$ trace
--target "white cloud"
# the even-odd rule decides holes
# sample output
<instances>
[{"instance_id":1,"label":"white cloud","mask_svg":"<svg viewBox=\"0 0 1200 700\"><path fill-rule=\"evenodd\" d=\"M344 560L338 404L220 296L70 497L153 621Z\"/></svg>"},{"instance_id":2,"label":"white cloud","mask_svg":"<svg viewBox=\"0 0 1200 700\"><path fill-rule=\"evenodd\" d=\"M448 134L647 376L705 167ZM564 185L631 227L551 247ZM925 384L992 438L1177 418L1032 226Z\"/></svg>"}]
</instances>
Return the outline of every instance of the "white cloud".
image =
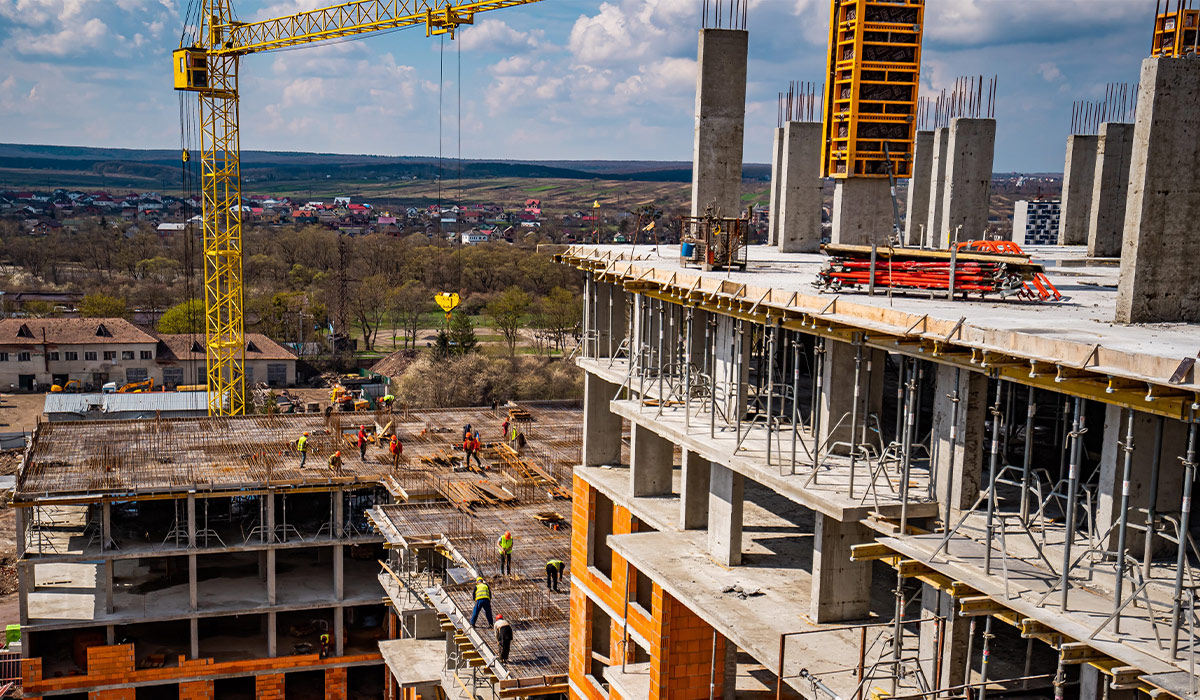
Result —
<instances>
[{"instance_id":1,"label":"white cloud","mask_svg":"<svg viewBox=\"0 0 1200 700\"><path fill-rule=\"evenodd\" d=\"M12 41L19 53L27 55L44 55L58 57L64 57L70 55L79 55L99 46L112 35L107 24L97 18L92 18L81 24L69 24L57 32L37 34L29 31L14 32Z\"/></svg>"},{"instance_id":2,"label":"white cloud","mask_svg":"<svg viewBox=\"0 0 1200 700\"><path fill-rule=\"evenodd\" d=\"M539 47L543 42L545 32L539 29L532 29L522 33L503 21L494 19L484 19L475 25L464 27L458 35L456 41L461 42L461 50L468 50L482 49L492 51L518 51Z\"/></svg>"},{"instance_id":3,"label":"white cloud","mask_svg":"<svg viewBox=\"0 0 1200 700\"><path fill-rule=\"evenodd\" d=\"M1063 76L1062 72L1054 62L1047 62L1040 64L1038 68L1041 75L1046 82L1055 82L1061 80Z\"/></svg>"}]
</instances>

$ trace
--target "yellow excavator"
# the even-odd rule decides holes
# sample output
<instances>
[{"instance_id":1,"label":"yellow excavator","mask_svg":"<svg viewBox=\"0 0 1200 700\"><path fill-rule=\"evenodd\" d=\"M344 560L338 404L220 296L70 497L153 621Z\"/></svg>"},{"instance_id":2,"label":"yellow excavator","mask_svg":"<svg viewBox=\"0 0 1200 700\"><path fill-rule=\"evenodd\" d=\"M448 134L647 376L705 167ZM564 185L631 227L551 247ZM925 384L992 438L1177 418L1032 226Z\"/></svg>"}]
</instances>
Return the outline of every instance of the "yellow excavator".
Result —
<instances>
[{"instance_id":1,"label":"yellow excavator","mask_svg":"<svg viewBox=\"0 0 1200 700\"><path fill-rule=\"evenodd\" d=\"M57 384L53 384L50 389L51 393L67 392L68 393L76 393L82 390L80 380L72 379L61 385Z\"/></svg>"}]
</instances>

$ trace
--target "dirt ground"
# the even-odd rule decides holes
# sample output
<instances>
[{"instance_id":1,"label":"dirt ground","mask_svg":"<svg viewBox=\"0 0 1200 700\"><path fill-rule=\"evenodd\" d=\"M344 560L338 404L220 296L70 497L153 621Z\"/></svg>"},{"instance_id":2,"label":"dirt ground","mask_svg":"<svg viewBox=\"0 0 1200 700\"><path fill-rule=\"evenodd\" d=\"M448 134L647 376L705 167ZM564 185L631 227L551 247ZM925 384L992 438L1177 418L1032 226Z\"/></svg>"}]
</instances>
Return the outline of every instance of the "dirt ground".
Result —
<instances>
[{"instance_id":1,"label":"dirt ground","mask_svg":"<svg viewBox=\"0 0 1200 700\"><path fill-rule=\"evenodd\" d=\"M14 511L8 504L11 494L6 489L0 496L0 626L20 623L17 595L17 578L15 562L16 552ZM44 404L45 394L20 394L0 393L0 433L32 432L36 426ZM0 475L15 475L21 454L21 450L0 451Z\"/></svg>"},{"instance_id":2,"label":"dirt ground","mask_svg":"<svg viewBox=\"0 0 1200 700\"><path fill-rule=\"evenodd\" d=\"M32 432L35 427L44 407L45 395L41 393L27 394L0 393L0 433L13 432Z\"/></svg>"}]
</instances>

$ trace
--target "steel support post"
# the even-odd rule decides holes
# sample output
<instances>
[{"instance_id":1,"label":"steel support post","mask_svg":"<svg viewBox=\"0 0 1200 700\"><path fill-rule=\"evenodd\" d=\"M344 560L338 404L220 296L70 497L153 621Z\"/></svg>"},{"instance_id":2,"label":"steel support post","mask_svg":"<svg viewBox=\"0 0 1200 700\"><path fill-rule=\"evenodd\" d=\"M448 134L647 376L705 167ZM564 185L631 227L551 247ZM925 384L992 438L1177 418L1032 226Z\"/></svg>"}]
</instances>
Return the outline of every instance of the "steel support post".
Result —
<instances>
[{"instance_id":1,"label":"steel support post","mask_svg":"<svg viewBox=\"0 0 1200 700\"><path fill-rule=\"evenodd\" d=\"M1060 610L1065 612L1067 608L1069 587L1069 577L1071 565L1071 550L1075 527L1077 490L1083 435L1086 430L1083 399L1076 397L1074 401L1074 424L1070 435L1072 439L1068 479L1067 509L1065 525L1064 550L1060 584L1061 590Z\"/></svg>"},{"instance_id":2,"label":"steel support post","mask_svg":"<svg viewBox=\"0 0 1200 700\"><path fill-rule=\"evenodd\" d=\"M794 333L791 342L793 349L793 375L792 398L791 453L790 460L791 464L789 474L795 474L797 451L797 444L800 429L799 397L800 360L802 355L801 344Z\"/></svg>"},{"instance_id":3,"label":"steel support post","mask_svg":"<svg viewBox=\"0 0 1200 700\"><path fill-rule=\"evenodd\" d=\"M693 360L692 349L694 326L694 307L688 307L686 313L685 330L684 365L684 394L685 416L685 434L690 428L690 400L692 395L691 386L691 368Z\"/></svg>"},{"instance_id":4,"label":"steel support post","mask_svg":"<svg viewBox=\"0 0 1200 700\"><path fill-rule=\"evenodd\" d=\"M1000 446L1000 438L1003 427L1003 412L1001 408L1001 399L1004 388L1003 384L997 379L995 402L991 411L993 419L991 449L989 464L988 490L986 524L986 538L984 558L985 575L990 575L991 567L992 551L995 539L994 527L996 500L996 492Z\"/></svg>"},{"instance_id":5,"label":"steel support post","mask_svg":"<svg viewBox=\"0 0 1200 700\"><path fill-rule=\"evenodd\" d=\"M1135 412L1131 409L1126 409L1128 416L1127 429L1124 444L1120 446L1124 451L1124 456L1118 536L1117 556L1117 567L1115 583L1114 604L1114 633L1120 634L1121 614L1121 602L1124 583L1130 485L1134 447L1134 426Z\"/></svg>"},{"instance_id":6,"label":"steel support post","mask_svg":"<svg viewBox=\"0 0 1200 700\"><path fill-rule=\"evenodd\" d=\"M1151 478L1148 499L1143 559L1143 577L1149 579L1151 574L1151 563L1153 555L1153 541L1157 516L1156 512L1161 465L1161 456L1165 419L1161 416L1157 416L1155 423L1154 444L1151 465Z\"/></svg>"},{"instance_id":7,"label":"steel support post","mask_svg":"<svg viewBox=\"0 0 1200 700\"><path fill-rule=\"evenodd\" d=\"M1022 468L1022 484L1020 502L1020 518L1022 523L1028 525L1029 495L1029 480L1031 471L1033 424L1037 409L1036 400L1036 388L1030 387L1028 397L1025 428L1024 453Z\"/></svg>"},{"instance_id":8,"label":"steel support post","mask_svg":"<svg viewBox=\"0 0 1200 700\"><path fill-rule=\"evenodd\" d=\"M850 464L849 487L849 496L852 500L855 496L854 492L857 450L857 445L855 441L857 434L858 409L860 396L861 378L861 369L863 357L861 338L856 335L855 342L856 347L855 368L855 375L853 391L853 400L851 410L850 443Z\"/></svg>"},{"instance_id":9,"label":"steel support post","mask_svg":"<svg viewBox=\"0 0 1200 700\"><path fill-rule=\"evenodd\" d=\"M1186 456L1183 461L1184 468L1183 491L1179 521L1178 541L1173 600L1170 656L1172 660L1177 658L1179 633L1181 620L1182 591L1185 565L1187 567L1187 546L1189 538L1192 486L1196 473L1196 451L1197 433L1200 426L1196 422L1195 408L1191 410L1190 424Z\"/></svg>"},{"instance_id":10,"label":"steel support post","mask_svg":"<svg viewBox=\"0 0 1200 700\"><path fill-rule=\"evenodd\" d=\"M777 336L780 329L776 326L765 328L768 334L767 343L767 359L768 369L766 403L765 407L767 448L766 453L766 463L769 469L771 464L772 450L772 432L773 415L772 410L774 387L774 373Z\"/></svg>"},{"instance_id":11,"label":"steel support post","mask_svg":"<svg viewBox=\"0 0 1200 700\"><path fill-rule=\"evenodd\" d=\"M817 338L814 342L814 353L813 386L812 396L813 400L812 418L810 422L810 432L814 441L813 464L814 469L820 467L820 445L821 424L823 416L821 406L821 393L823 389L823 367L825 360L825 338Z\"/></svg>"}]
</instances>

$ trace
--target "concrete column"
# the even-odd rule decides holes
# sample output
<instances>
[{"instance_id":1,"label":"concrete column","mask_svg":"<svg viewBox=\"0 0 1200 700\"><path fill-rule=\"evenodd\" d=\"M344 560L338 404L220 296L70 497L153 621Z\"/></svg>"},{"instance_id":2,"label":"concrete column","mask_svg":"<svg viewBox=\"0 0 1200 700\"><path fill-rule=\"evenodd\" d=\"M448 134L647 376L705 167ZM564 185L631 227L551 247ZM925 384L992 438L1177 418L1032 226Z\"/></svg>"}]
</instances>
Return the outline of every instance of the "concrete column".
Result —
<instances>
[{"instance_id":1,"label":"concrete column","mask_svg":"<svg viewBox=\"0 0 1200 700\"><path fill-rule=\"evenodd\" d=\"M345 545L338 544L333 547L333 583L335 599L340 602L344 600L344 555Z\"/></svg>"},{"instance_id":2,"label":"concrete column","mask_svg":"<svg viewBox=\"0 0 1200 700\"><path fill-rule=\"evenodd\" d=\"M728 316L720 315L716 317L715 338L710 338L715 344L713 375L715 386L715 400L727 419L732 422L736 420L738 414L745 406L749 376L749 364L746 360L750 351L750 334L745 326L739 338L736 320Z\"/></svg>"},{"instance_id":3,"label":"concrete column","mask_svg":"<svg viewBox=\"0 0 1200 700\"><path fill-rule=\"evenodd\" d=\"M19 560L25 557L27 544L28 514L26 507L14 507L14 521L16 554L16 558Z\"/></svg>"},{"instance_id":4,"label":"concrete column","mask_svg":"<svg viewBox=\"0 0 1200 700\"><path fill-rule=\"evenodd\" d=\"M273 611L267 613L267 645L268 657L273 658L277 656L277 613Z\"/></svg>"},{"instance_id":5,"label":"concrete column","mask_svg":"<svg viewBox=\"0 0 1200 700\"><path fill-rule=\"evenodd\" d=\"M962 241L983 238L987 229L995 137L995 119L959 118L952 119L947 150L941 227L943 248L948 246L956 239Z\"/></svg>"},{"instance_id":6,"label":"concrete column","mask_svg":"<svg viewBox=\"0 0 1200 700\"><path fill-rule=\"evenodd\" d=\"M930 165L930 187L928 204L929 208L926 218L927 225L925 236L928 246L937 247L942 246L942 238L943 206L945 197L946 183L945 176L948 159L949 137L949 129L945 127L939 127L934 132Z\"/></svg>"},{"instance_id":7,"label":"concrete column","mask_svg":"<svg viewBox=\"0 0 1200 700\"><path fill-rule=\"evenodd\" d=\"M878 416L882 409L883 381L886 353L881 350L864 347L859 375L859 392L854 389L857 348L853 344L830 340L826 341L826 354L822 365L821 394L822 416L820 430L821 452L825 453L836 443L849 443L851 439L851 416L855 400L859 402L858 411L859 440L867 414ZM845 446L833 449L835 453L848 454L848 450ZM870 403L864 409L864 403L868 398Z\"/></svg>"},{"instance_id":8,"label":"concrete column","mask_svg":"<svg viewBox=\"0 0 1200 700\"><path fill-rule=\"evenodd\" d=\"M1101 672L1095 667L1084 663L1080 668L1079 692L1078 696L1080 700L1137 700L1139 694L1137 690L1116 690L1104 687L1110 683L1109 677Z\"/></svg>"},{"instance_id":9,"label":"concrete column","mask_svg":"<svg viewBox=\"0 0 1200 700\"><path fill-rule=\"evenodd\" d=\"M673 443L642 426L636 424L632 425L631 443L631 496L636 497L662 496L672 494Z\"/></svg>"},{"instance_id":10,"label":"concrete column","mask_svg":"<svg viewBox=\"0 0 1200 700\"><path fill-rule=\"evenodd\" d=\"M969 634L969 619L956 616L950 619L956 607L954 599L949 595L928 584L923 584L921 595L922 617L940 616L947 618L942 643L941 677L936 679L938 643L936 622L921 624L919 636L919 656L926 679L937 689L962 684L968 661L966 654L966 641Z\"/></svg>"},{"instance_id":11,"label":"concrete column","mask_svg":"<svg viewBox=\"0 0 1200 700\"><path fill-rule=\"evenodd\" d=\"M700 216L710 205L724 217L740 216L747 64L748 31L706 28L699 31L691 215Z\"/></svg>"},{"instance_id":12,"label":"concrete column","mask_svg":"<svg viewBox=\"0 0 1200 700\"><path fill-rule=\"evenodd\" d=\"M780 211L778 244L780 251L785 253L818 252L821 241L821 224L823 180L820 175L821 149L821 124L817 122L793 122L785 124L784 148L781 169L783 180L780 192Z\"/></svg>"},{"instance_id":13,"label":"concrete column","mask_svg":"<svg viewBox=\"0 0 1200 700\"><path fill-rule=\"evenodd\" d=\"M777 127L774 131L772 158L771 187L769 204L770 212L768 223L768 245L774 246L779 244L779 222L781 218L781 190L784 178L781 168L784 156L784 150L785 128Z\"/></svg>"},{"instance_id":14,"label":"concrete column","mask_svg":"<svg viewBox=\"0 0 1200 700\"><path fill-rule=\"evenodd\" d=\"M814 544L812 558L812 585L810 619L819 624L864 618L869 613L872 573L871 562L851 562L851 546L868 542L873 539L872 531L857 521L841 522L821 514L815 514Z\"/></svg>"},{"instance_id":15,"label":"concrete column","mask_svg":"<svg viewBox=\"0 0 1200 700\"><path fill-rule=\"evenodd\" d=\"M727 566L736 566L741 564L742 556L741 548L743 524L744 488L744 476L718 463L711 463L710 478L710 490L708 510L708 535L709 553L717 562Z\"/></svg>"},{"instance_id":16,"label":"concrete column","mask_svg":"<svg viewBox=\"0 0 1200 700\"><path fill-rule=\"evenodd\" d=\"M904 245L917 246L922 244L922 232L929 229L929 207L931 188L932 161L934 154L934 131L917 131L915 135L912 174L908 186Z\"/></svg>"},{"instance_id":17,"label":"concrete column","mask_svg":"<svg viewBox=\"0 0 1200 700\"><path fill-rule=\"evenodd\" d=\"M1200 236L1194 235L1200 207L1200 175L1194 165L1200 161L1200 135L1195 115L1200 111L1200 62L1193 59L1150 58L1143 60L1136 119L1115 320L1120 323L1165 322L1200 322L1200 242Z\"/></svg>"},{"instance_id":18,"label":"concrete column","mask_svg":"<svg viewBox=\"0 0 1200 700\"><path fill-rule=\"evenodd\" d=\"M737 696L737 671L738 647L730 640L726 636L724 646L724 667L722 679L722 700L734 700Z\"/></svg>"},{"instance_id":19,"label":"concrete column","mask_svg":"<svg viewBox=\"0 0 1200 700\"><path fill-rule=\"evenodd\" d=\"M1125 123L1103 123L1100 128L1097 147L1093 190L1087 235L1088 255L1094 257L1120 257L1129 179L1129 171L1132 154L1134 125Z\"/></svg>"},{"instance_id":20,"label":"concrete column","mask_svg":"<svg viewBox=\"0 0 1200 700\"><path fill-rule=\"evenodd\" d=\"M199 618L195 617L190 617L189 622L190 652L190 659L199 659L199 632L198 628Z\"/></svg>"},{"instance_id":21,"label":"concrete column","mask_svg":"<svg viewBox=\"0 0 1200 700\"><path fill-rule=\"evenodd\" d=\"M624 337L625 326L624 299L624 292L612 283L596 282L593 286L596 295L595 312L595 328L598 340L598 357L605 358L611 357L616 351Z\"/></svg>"},{"instance_id":22,"label":"concrete column","mask_svg":"<svg viewBox=\"0 0 1200 700\"><path fill-rule=\"evenodd\" d=\"M112 548L113 543L111 535L111 502L106 500L102 502L101 511L101 545L102 551L107 551Z\"/></svg>"},{"instance_id":23,"label":"concrete column","mask_svg":"<svg viewBox=\"0 0 1200 700\"><path fill-rule=\"evenodd\" d=\"M188 547L191 551L188 555L188 571L189 599L190 610L194 611L198 609L198 566L197 556L194 551L197 542L196 511L196 494L194 490L189 490L186 500L187 534Z\"/></svg>"},{"instance_id":24,"label":"concrete column","mask_svg":"<svg viewBox=\"0 0 1200 700\"><path fill-rule=\"evenodd\" d=\"M338 607L334 609L334 620L335 654L339 657L344 656L345 643L344 636L344 607Z\"/></svg>"},{"instance_id":25,"label":"concrete column","mask_svg":"<svg viewBox=\"0 0 1200 700\"><path fill-rule=\"evenodd\" d=\"M264 496L267 500L267 516L268 540L269 544L266 552L267 584L267 605L275 605L277 601L276 592L276 563L275 530L275 497L274 490L268 490L268 493ZM272 612L271 625L274 626L274 618Z\"/></svg>"},{"instance_id":26,"label":"concrete column","mask_svg":"<svg viewBox=\"0 0 1200 700\"><path fill-rule=\"evenodd\" d=\"M1118 527L1123 485L1125 452L1123 448L1127 432L1128 413L1117 406L1106 406L1098 481L1096 526L1100 534L1108 531L1109 535L1103 542L1109 551L1116 551L1118 544ZM1129 491L1130 523L1144 525L1145 515L1132 509L1147 508L1153 467L1157 418L1141 412L1135 414L1133 445ZM1182 488L1182 473L1179 460L1186 452L1187 425L1179 420L1164 420L1156 508L1158 512L1179 511ZM1134 557L1140 559L1144 548L1143 531L1130 527L1127 531L1127 548ZM1171 548L1166 541L1158 538L1155 549L1161 552Z\"/></svg>"},{"instance_id":27,"label":"concrete column","mask_svg":"<svg viewBox=\"0 0 1200 700\"><path fill-rule=\"evenodd\" d=\"M981 489L982 467L988 446L985 424L988 414L988 380L986 375L939 364L936 369L933 415L933 457L935 473L935 490L943 515L949 501L951 521L956 521L962 511L972 506ZM957 398L957 417L954 411Z\"/></svg>"},{"instance_id":28,"label":"concrete column","mask_svg":"<svg viewBox=\"0 0 1200 700\"><path fill-rule=\"evenodd\" d=\"M681 509L680 524L683 529L705 529L708 523L711 463L696 453L685 449L683 453L681 482Z\"/></svg>"},{"instance_id":29,"label":"concrete column","mask_svg":"<svg viewBox=\"0 0 1200 700\"><path fill-rule=\"evenodd\" d=\"M341 487L331 492L330 496L333 500L332 516L334 520L332 531L332 535L334 539L344 539L346 535L345 524L345 491Z\"/></svg>"},{"instance_id":30,"label":"concrete column","mask_svg":"<svg viewBox=\"0 0 1200 700\"><path fill-rule=\"evenodd\" d=\"M188 553L188 560L189 604L192 611L198 610L198 566L197 555L194 553Z\"/></svg>"},{"instance_id":31,"label":"concrete column","mask_svg":"<svg viewBox=\"0 0 1200 700\"><path fill-rule=\"evenodd\" d=\"M1094 135L1071 134L1067 140L1062 192L1059 240L1059 245L1077 245L1086 244L1088 240L1088 227L1091 214L1096 162L1098 137Z\"/></svg>"},{"instance_id":32,"label":"concrete column","mask_svg":"<svg viewBox=\"0 0 1200 700\"><path fill-rule=\"evenodd\" d=\"M107 614L113 614L115 609L114 602L114 574L113 569L115 561L111 558L105 560L103 565L105 578L105 609Z\"/></svg>"},{"instance_id":33,"label":"concrete column","mask_svg":"<svg viewBox=\"0 0 1200 700\"><path fill-rule=\"evenodd\" d=\"M616 393L618 387L591 373L584 373L584 420L582 457L584 466L613 465L621 463L622 420L620 416L611 412L609 404Z\"/></svg>"},{"instance_id":34,"label":"concrete column","mask_svg":"<svg viewBox=\"0 0 1200 700\"><path fill-rule=\"evenodd\" d=\"M110 646L116 644L115 625L106 625L105 628L106 639L106 643Z\"/></svg>"},{"instance_id":35,"label":"concrete column","mask_svg":"<svg viewBox=\"0 0 1200 700\"><path fill-rule=\"evenodd\" d=\"M835 180L832 222L831 242L835 244L857 245L886 244L893 228L894 218L891 202L890 185L886 178L851 177Z\"/></svg>"},{"instance_id":36,"label":"concrete column","mask_svg":"<svg viewBox=\"0 0 1200 700\"><path fill-rule=\"evenodd\" d=\"M18 593L19 619L21 626L29 625L28 604L28 597L33 587L35 572L34 566L18 558L17 566L18 582ZM28 658L28 644L23 644L22 649L22 658Z\"/></svg>"},{"instance_id":37,"label":"concrete column","mask_svg":"<svg viewBox=\"0 0 1200 700\"><path fill-rule=\"evenodd\" d=\"M189 490L186 499L187 535L187 547L192 550L197 546L196 499L196 495L194 490Z\"/></svg>"}]
</instances>

